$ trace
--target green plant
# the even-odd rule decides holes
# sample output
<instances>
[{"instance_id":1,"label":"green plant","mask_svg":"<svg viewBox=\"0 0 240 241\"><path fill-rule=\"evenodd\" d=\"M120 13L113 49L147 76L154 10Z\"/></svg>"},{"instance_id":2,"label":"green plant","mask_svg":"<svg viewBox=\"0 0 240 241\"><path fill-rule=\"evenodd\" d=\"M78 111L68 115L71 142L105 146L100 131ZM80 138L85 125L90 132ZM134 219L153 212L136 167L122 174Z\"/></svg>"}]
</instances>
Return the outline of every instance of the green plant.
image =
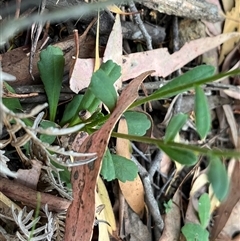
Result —
<instances>
[{"instance_id":1,"label":"green plant","mask_svg":"<svg viewBox=\"0 0 240 241\"><path fill-rule=\"evenodd\" d=\"M43 82L48 99L49 107L49 112L50 118L49 116L50 121L54 121L55 119L57 109L58 101L60 95L62 79L63 75L65 59L64 59L62 50L59 48L51 46L48 46L45 50L41 51L40 57L40 61L38 63L38 67L40 74L41 78Z\"/></svg>"},{"instance_id":2,"label":"green plant","mask_svg":"<svg viewBox=\"0 0 240 241\"><path fill-rule=\"evenodd\" d=\"M128 111L124 113L128 123L129 135L113 132L112 136L156 145L168 155L173 160L187 166L195 165L200 154L207 155L209 160L209 180L218 199L222 201L228 192L229 186L228 178L218 179L216 172L220 173L226 177L226 170L218 157L225 156L240 156L238 152L228 150L224 151L212 150L195 146L174 142L175 137L185 123L188 117L186 114L179 114L173 117L167 127L164 140L157 140L143 136L150 125L148 120L144 114L139 118L132 118L133 115L142 115L131 110L132 108L145 103L149 101L158 100L178 94L191 89L195 89L195 103L196 129L201 139L206 138L211 126L211 119L207 99L201 87L204 84L216 80L221 77L233 75L239 73L239 70L214 76L215 69L211 66L205 65L197 67L174 79L147 97L135 101L130 107ZM68 123L70 127L83 123L82 129L90 134L100 128L110 116L116 105L118 97L114 85L115 81L121 76L121 68L110 60L101 65L100 69L93 73L89 87L83 96L78 95L70 102L65 110L63 117L60 123L63 125ZM115 165L119 162L124 163L124 160L119 161L119 158L106 152L103 162L101 174L108 180L116 178L123 180L133 180L136 175L136 168L131 164L129 167L129 172L125 169L127 165ZM111 113L104 115L99 107L100 103L104 104ZM80 119L79 112L89 112L90 116L88 119ZM225 186L225 192L219 192L219 186ZM130 173L132 169L132 176L124 176L124 173ZM52 101L56 107L57 98ZM45 71L41 67L40 72ZM53 88L46 85L45 88ZM120 169L124 166L124 170Z\"/></svg>"},{"instance_id":3,"label":"green plant","mask_svg":"<svg viewBox=\"0 0 240 241\"><path fill-rule=\"evenodd\" d=\"M206 229L209 223L211 215L210 214L210 200L208 194L204 193L199 199L198 206L198 215L200 223L200 224L191 223L187 223L183 226L181 230L185 237L186 237L187 241L208 241L209 236L209 232Z\"/></svg>"},{"instance_id":4,"label":"green plant","mask_svg":"<svg viewBox=\"0 0 240 241\"><path fill-rule=\"evenodd\" d=\"M166 213L170 212L171 209L173 204L173 201L171 199L166 203L165 201L164 205L163 203L165 210Z\"/></svg>"}]
</instances>

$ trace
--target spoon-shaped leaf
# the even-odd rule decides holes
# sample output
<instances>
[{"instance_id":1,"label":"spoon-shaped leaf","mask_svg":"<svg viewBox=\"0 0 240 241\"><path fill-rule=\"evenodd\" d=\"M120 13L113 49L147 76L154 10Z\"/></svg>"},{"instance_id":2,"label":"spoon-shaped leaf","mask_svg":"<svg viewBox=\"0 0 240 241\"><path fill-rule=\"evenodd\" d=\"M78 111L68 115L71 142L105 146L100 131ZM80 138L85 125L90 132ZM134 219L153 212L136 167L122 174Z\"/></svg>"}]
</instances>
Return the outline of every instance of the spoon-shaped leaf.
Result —
<instances>
[{"instance_id":1,"label":"spoon-shaped leaf","mask_svg":"<svg viewBox=\"0 0 240 241\"><path fill-rule=\"evenodd\" d=\"M38 63L38 67L40 74L47 96L49 104L49 109L50 121L54 121L55 119L58 102L61 88L62 84L62 80L64 68L65 59L64 59L62 50L58 47L48 46L47 49L43 50L40 54L40 60Z\"/></svg>"}]
</instances>

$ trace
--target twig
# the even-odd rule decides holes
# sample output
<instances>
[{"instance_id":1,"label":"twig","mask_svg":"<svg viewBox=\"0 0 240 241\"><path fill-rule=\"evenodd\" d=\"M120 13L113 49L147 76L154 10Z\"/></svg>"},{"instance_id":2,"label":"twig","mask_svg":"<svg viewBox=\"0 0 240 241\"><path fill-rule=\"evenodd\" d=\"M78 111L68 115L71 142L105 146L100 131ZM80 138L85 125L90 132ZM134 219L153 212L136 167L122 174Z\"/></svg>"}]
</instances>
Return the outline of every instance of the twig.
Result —
<instances>
[{"instance_id":1,"label":"twig","mask_svg":"<svg viewBox=\"0 0 240 241\"><path fill-rule=\"evenodd\" d=\"M160 164L162 160L162 155L163 155L162 151L158 150L156 155L154 159L151 163L151 168L150 166L149 172L148 172L151 179L152 180L155 173L157 171L160 169Z\"/></svg>"},{"instance_id":2,"label":"twig","mask_svg":"<svg viewBox=\"0 0 240 241\"><path fill-rule=\"evenodd\" d=\"M175 173L175 171L173 171L169 178L168 178L166 182L160 190L160 192L157 196L156 198L158 201L165 190L168 185L171 181Z\"/></svg>"},{"instance_id":3,"label":"twig","mask_svg":"<svg viewBox=\"0 0 240 241\"><path fill-rule=\"evenodd\" d=\"M131 145L134 151L136 151L145 161L150 162L150 161L143 152L138 149L134 143L131 143Z\"/></svg>"},{"instance_id":4,"label":"twig","mask_svg":"<svg viewBox=\"0 0 240 241\"><path fill-rule=\"evenodd\" d=\"M142 33L146 41L147 48L148 50L152 50L153 49L152 44L152 39L150 35L148 33L143 23L143 22L140 17L140 16L139 12L138 14L134 14L133 16L135 21ZM131 12L136 12L139 10L137 10L135 5L133 1L130 1L129 5Z\"/></svg>"},{"instance_id":5,"label":"twig","mask_svg":"<svg viewBox=\"0 0 240 241\"><path fill-rule=\"evenodd\" d=\"M157 241L160 237L164 227L164 223L159 210L158 204L154 197L150 179L149 175L144 167L137 161L135 157L132 157L132 159L137 166L138 168L139 175L140 175L143 182L144 187L145 191L146 198L146 202L148 206L150 212L153 218L155 224L154 229L155 237Z\"/></svg>"}]
</instances>

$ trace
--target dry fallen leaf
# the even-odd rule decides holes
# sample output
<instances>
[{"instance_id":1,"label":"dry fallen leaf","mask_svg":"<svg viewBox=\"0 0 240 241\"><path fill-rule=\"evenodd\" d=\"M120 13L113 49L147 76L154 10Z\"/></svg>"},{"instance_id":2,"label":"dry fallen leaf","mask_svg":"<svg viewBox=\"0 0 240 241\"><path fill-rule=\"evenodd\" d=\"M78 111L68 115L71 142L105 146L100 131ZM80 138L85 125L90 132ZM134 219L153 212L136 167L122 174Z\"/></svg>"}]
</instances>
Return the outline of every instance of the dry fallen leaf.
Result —
<instances>
[{"instance_id":1,"label":"dry fallen leaf","mask_svg":"<svg viewBox=\"0 0 240 241\"><path fill-rule=\"evenodd\" d=\"M126 55L122 55L122 82L136 77L139 73L151 70L156 70L151 76L156 76L165 77L177 70L181 68L195 58L200 55L218 46L226 41L235 37L235 38L240 36L240 33L236 33L231 33L223 34L213 37L209 37L195 40L185 44L180 50L171 55L166 48L156 49L148 51ZM94 59L82 59L78 58L72 73L77 77L73 80L70 80L70 88L76 93L85 88L89 85L93 71L94 67Z\"/></svg>"},{"instance_id":2,"label":"dry fallen leaf","mask_svg":"<svg viewBox=\"0 0 240 241\"><path fill-rule=\"evenodd\" d=\"M23 185L35 190L37 189L37 185L39 181L39 179L41 172L42 165L39 161L33 160L31 160L32 166L32 168L31 169L27 169L23 170L24 169L19 169L17 173L18 173L18 175L17 182Z\"/></svg>"},{"instance_id":3,"label":"dry fallen leaf","mask_svg":"<svg viewBox=\"0 0 240 241\"><path fill-rule=\"evenodd\" d=\"M122 34L120 18L118 14L117 13L116 18L116 19L109 37L108 40L107 45L104 52L104 56L103 59L98 60L100 61L107 62L107 60L111 60L115 62L117 64L121 66L122 64ZM82 65L79 69L79 65L77 63L79 59L75 59L74 65L72 73L70 79L70 88L76 93L85 88L89 85L92 74L94 70L95 59L87 59L91 61L86 61L86 63L84 63L84 68ZM116 88L117 89L121 88L122 85L121 76L114 84ZM84 78L85 79L89 80L89 82L85 80L81 82L79 82L79 73L83 74Z\"/></svg>"},{"instance_id":4,"label":"dry fallen leaf","mask_svg":"<svg viewBox=\"0 0 240 241\"><path fill-rule=\"evenodd\" d=\"M180 196L179 191L176 191L173 197L173 202L172 207L171 207L169 212L166 214L165 219L165 225L162 236L161 237L159 240L160 241L165 241L169 240L174 241L178 241L179 239L181 222L180 205Z\"/></svg>"},{"instance_id":5,"label":"dry fallen leaf","mask_svg":"<svg viewBox=\"0 0 240 241\"><path fill-rule=\"evenodd\" d=\"M230 33L235 31L239 33L240 33L239 15L240 13L240 0L235 0L235 7L231 9L231 11L226 13L226 17L223 30L223 33ZM224 43L223 42L219 59L219 63L220 65L223 61L226 55L233 49L237 42L239 42L240 38L239 36L235 36L237 37L230 39Z\"/></svg>"},{"instance_id":6,"label":"dry fallen leaf","mask_svg":"<svg viewBox=\"0 0 240 241\"><path fill-rule=\"evenodd\" d=\"M126 237L130 236L130 241L144 241L151 240L151 233L149 229L142 221L138 215L131 210L128 205L125 205L124 210L124 219L125 235Z\"/></svg>"},{"instance_id":7,"label":"dry fallen leaf","mask_svg":"<svg viewBox=\"0 0 240 241\"><path fill-rule=\"evenodd\" d=\"M117 13L116 18L116 19L109 37L106 48L104 53L103 62L107 62L107 60L111 60L120 66L122 66L122 33L120 17ZM117 90L122 87L122 77L120 77L114 84Z\"/></svg>"},{"instance_id":8,"label":"dry fallen leaf","mask_svg":"<svg viewBox=\"0 0 240 241\"><path fill-rule=\"evenodd\" d=\"M222 0L221 3L222 1L223 8L225 12L230 11L234 6L234 2L236 1L232 0Z\"/></svg>"},{"instance_id":9,"label":"dry fallen leaf","mask_svg":"<svg viewBox=\"0 0 240 241\"><path fill-rule=\"evenodd\" d=\"M97 183L97 195L99 198L100 203L97 202L97 198L96 201L96 206L97 208L100 204L101 203L102 204L104 205L104 209L101 211L104 212L105 219L100 219L105 221L110 225L105 225L104 228L105 230L106 228L111 235L116 231L116 223L114 214L110 199L106 188L102 179L99 176ZM100 225L99 227L99 233L100 231Z\"/></svg>"},{"instance_id":10,"label":"dry fallen leaf","mask_svg":"<svg viewBox=\"0 0 240 241\"><path fill-rule=\"evenodd\" d=\"M98 240L101 241L110 241L109 235L108 232L108 224L103 221L107 221L106 218L105 212L104 211L105 208L103 203L100 197L96 191L95 199L96 201L96 210L100 207L100 209L102 209L101 206L103 207L103 210L97 211L96 212L96 217L98 221L99 219L98 226L99 231Z\"/></svg>"},{"instance_id":11,"label":"dry fallen leaf","mask_svg":"<svg viewBox=\"0 0 240 241\"><path fill-rule=\"evenodd\" d=\"M127 202L134 212L138 214L141 217L143 213L144 209L144 188L141 180L139 176L138 174L134 181L127 181L124 183L120 181L119 180L119 185L123 195ZM130 147L130 143L129 140L125 139L117 138L116 145L116 153L119 155L124 157L128 159L131 159ZM126 119L120 119L118 126L118 131L119 133L128 134L128 128L127 124Z\"/></svg>"},{"instance_id":12,"label":"dry fallen leaf","mask_svg":"<svg viewBox=\"0 0 240 241\"><path fill-rule=\"evenodd\" d=\"M95 220L95 195L96 183L102 163L102 160L106 150L111 133L117 122L125 110L137 99L139 86L145 78L154 71L149 71L140 75L131 82L122 93L116 105L116 107L107 121L100 129L86 139L84 143L79 148L77 151L83 153L97 153L98 158L92 163L72 168L71 178L73 193L73 200L68 210L66 219L65 230L65 241L73 240L79 240L90 241L92 236L94 220Z\"/></svg>"},{"instance_id":13,"label":"dry fallen leaf","mask_svg":"<svg viewBox=\"0 0 240 241\"><path fill-rule=\"evenodd\" d=\"M240 90L240 86L237 86L237 87L239 90L238 91L236 90L224 90L224 93L230 97L236 99L240 100Z\"/></svg>"}]
</instances>

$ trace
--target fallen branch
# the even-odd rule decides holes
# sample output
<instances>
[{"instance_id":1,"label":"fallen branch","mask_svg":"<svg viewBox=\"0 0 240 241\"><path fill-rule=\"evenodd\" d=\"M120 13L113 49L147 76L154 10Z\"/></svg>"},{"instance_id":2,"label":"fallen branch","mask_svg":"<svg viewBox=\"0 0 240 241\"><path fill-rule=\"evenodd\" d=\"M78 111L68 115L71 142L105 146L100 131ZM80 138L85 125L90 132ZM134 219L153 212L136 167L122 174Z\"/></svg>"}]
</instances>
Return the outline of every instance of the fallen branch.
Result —
<instances>
[{"instance_id":1,"label":"fallen branch","mask_svg":"<svg viewBox=\"0 0 240 241\"><path fill-rule=\"evenodd\" d=\"M69 206L71 203L70 201L60 197L54 196L53 195L37 191L20 184L15 181L12 181L8 179L0 177L0 191L11 199L22 202L35 209L37 207L38 197L38 193L40 194L41 198L41 207L48 203L48 207L50 211L58 212L62 211L67 210Z\"/></svg>"}]
</instances>

